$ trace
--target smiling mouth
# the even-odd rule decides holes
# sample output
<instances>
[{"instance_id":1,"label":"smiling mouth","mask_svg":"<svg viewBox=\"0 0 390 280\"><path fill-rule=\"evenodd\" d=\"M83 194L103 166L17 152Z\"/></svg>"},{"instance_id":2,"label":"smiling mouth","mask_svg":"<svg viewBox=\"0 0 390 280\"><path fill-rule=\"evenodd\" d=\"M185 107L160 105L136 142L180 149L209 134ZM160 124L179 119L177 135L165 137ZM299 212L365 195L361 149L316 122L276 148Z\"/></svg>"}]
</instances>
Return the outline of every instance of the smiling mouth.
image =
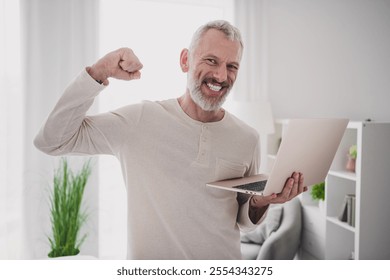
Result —
<instances>
[{"instance_id":1,"label":"smiling mouth","mask_svg":"<svg viewBox=\"0 0 390 280\"><path fill-rule=\"evenodd\" d=\"M223 87L221 85L217 85L210 83L206 83L206 84L210 90L214 91L215 92L219 92Z\"/></svg>"},{"instance_id":2,"label":"smiling mouth","mask_svg":"<svg viewBox=\"0 0 390 280\"><path fill-rule=\"evenodd\" d=\"M210 78L204 80L204 83L212 92L216 93L220 93L225 89L229 89L229 84L227 81L219 82L214 79Z\"/></svg>"}]
</instances>

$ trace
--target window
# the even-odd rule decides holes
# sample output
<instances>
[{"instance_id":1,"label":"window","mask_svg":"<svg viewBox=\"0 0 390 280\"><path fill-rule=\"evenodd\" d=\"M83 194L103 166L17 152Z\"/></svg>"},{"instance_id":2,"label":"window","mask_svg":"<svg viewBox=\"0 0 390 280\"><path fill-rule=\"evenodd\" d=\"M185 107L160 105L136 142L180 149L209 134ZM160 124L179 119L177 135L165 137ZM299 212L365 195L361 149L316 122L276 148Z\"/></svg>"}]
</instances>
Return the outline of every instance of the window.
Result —
<instances>
[{"instance_id":1,"label":"window","mask_svg":"<svg viewBox=\"0 0 390 280\"><path fill-rule=\"evenodd\" d=\"M111 80L110 85L99 97L99 111L103 112L143 100L160 100L179 97L185 92L186 75L182 73L179 64L180 53L183 48L187 48L193 33L201 25L210 20L219 19L233 20L233 1L219 0L199 1L201 0L163 1L151 0L147 1L125 0L101 0L100 11L100 56L120 47L130 47L138 57L144 66L141 80L128 82ZM111 157L102 156L99 166L100 200L100 229L99 248L101 257L122 258L126 257L126 203L126 195L119 164L116 160Z\"/></svg>"}]
</instances>

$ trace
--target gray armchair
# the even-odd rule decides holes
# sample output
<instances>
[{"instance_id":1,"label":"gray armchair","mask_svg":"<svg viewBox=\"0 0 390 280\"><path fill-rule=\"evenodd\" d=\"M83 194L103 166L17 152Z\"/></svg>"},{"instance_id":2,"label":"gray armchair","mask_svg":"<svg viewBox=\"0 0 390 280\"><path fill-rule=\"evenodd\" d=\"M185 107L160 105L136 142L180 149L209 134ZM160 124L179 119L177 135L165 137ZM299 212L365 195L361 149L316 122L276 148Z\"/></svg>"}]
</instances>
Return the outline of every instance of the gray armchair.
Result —
<instances>
[{"instance_id":1,"label":"gray armchair","mask_svg":"<svg viewBox=\"0 0 390 280\"><path fill-rule=\"evenodd\" d=\"M273 205L269 208L267 218L253 231L241 234L241 248L243 259L274 260L283 260L294 259L300 244L300 240L302 224L302 216L300 199L297 197L290 201L280 205Z\"/></svg>"}]
</instances>

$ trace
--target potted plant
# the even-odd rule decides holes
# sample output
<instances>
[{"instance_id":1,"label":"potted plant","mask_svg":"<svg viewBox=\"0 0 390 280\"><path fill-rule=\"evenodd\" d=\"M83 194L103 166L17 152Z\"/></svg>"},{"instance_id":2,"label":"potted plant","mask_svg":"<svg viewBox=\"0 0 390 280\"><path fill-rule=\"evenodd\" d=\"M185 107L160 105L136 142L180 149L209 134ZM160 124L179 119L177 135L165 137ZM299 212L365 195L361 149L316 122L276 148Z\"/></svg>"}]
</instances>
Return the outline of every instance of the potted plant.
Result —
<instances>
[{"instance_id":1,"label":"potted plant","mask_svg":"<svg viewBox=\"0 0 390 280\"><path fill-rule=\"evenodd\" d=\"M346 168L348 171L355 172L356 161L357 155L357 145L353 145L351 146L350 146L348 154L348 160L346 166Z\"/></svg>"},{"instance_id":2,"label":"potted plant","mask_svg":"<svg viewBox=\"0 0 390 280\"><path fill-rule=\"evenodd\" d=\"M312 199L319 202L319 204L318 204L321 211L323 211L324 206L325 194L325 182L321 182L312 186L310 194L311 194Z\"/></svg>"},{"instance_id":3,"label":"potted plant","mask_svg":"<svg viewBox=\"0 0 390 280\"><path fill-rule=\"evenodd\" d=\"M311 189L311 195L314 201L315 200L320 200L324 201L325 197L325 182L321 182L321 183L313 185Z\"/></svg>"},{"instance_id":4,"label":"potted plant","mask_svg":"<svg viewBox=\"0 0 390 280\"><path fill-rule=\"evenodd\" d=\"M53 189L50 198L51 207L50 212L52 227L52 236L48 238L50 243L51 249L48 255L50 258L56 257L77 255L80 251L79 249L86 237L86 235L79 237L79 231L86 219L86 214L81 208L82 200L86 183L91 173L90 161L86 162L78 173L74 175L71 169L69 169L67 160L63 158L60 163L60 167L55 172L53 182Z\"/></svg>"}]
</instances>

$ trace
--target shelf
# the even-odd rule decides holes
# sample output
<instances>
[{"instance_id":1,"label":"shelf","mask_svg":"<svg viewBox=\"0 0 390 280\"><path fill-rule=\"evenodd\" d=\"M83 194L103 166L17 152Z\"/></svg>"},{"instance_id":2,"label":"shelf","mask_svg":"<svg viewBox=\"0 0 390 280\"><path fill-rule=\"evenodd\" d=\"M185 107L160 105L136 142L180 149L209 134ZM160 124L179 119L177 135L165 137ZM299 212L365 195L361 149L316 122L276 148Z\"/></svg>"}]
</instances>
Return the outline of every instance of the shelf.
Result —
<instances>
[{"instance_id":1,"label":"shelf","mask_svg":"<svg viewBox=\"0 0 390 280\"><path fill-rule=\"evenodd\" d=\"M351 172L342 170L330 170L328 174L336 177L342 178L353 181L356 181L356 173Z\"/></svg>"},{"instance_id":2,"label":"shelf","mask_svg":"<svg viewBox=\"0 0 390 280\"><path fill-rule=\"evenodd\" d=\"M303 237L303 241L310 245L310 242L316 238L324 238L325 245L322 250L322 255L317 255L317 258L322 258L336 260L350 259L353 251L354 259L390 259L390 243L387 242L390 230L390 221L388 217L390 212L390 204L387 199L390 195L390 189L388 183L390 179L390 173L388 169L390 165L390 149L387 148L390 137L390 122L373 122L351 121L345 131L325 181L325 211L318 215L320 211L314 206L309 193L301 195L301 202L304 210L303 227L308 234ZM274 162L281 138L289 120L277 120L275 134L270 137L267 148L269 167ZM338 218L344 203L345 195L355 194L355 226L351 226L346 222L342 222ZM348 171L346 167L349 149L353 145L357 145L358 155L356 162L357 173ZM312 246L306 246L305 251L316 257L316 248Z\"/></svg>"},{"instance_id":3,"label":"shelf","mask_svg":"<svg viewBox=\"0 0 390 280\"><path fill-rule=\"evenodd\" d=\"M357 129L361 128L362 124L362 122L356 121L350 121L348 124L347 128L350 129Z\"/></svg>"},{"instance_id":4,"label":"shelf","mask_svg":"<svg viewBox=\"0 0 390 280\"><path fill-rule=\"evenodd\" d=\"M348 223L340 221L337 217L326 217L327 221L331 222L344 228L347 230L351 231L351 232L355 233L355 227L349 225Z\"/></svg>"}]
</instances>

